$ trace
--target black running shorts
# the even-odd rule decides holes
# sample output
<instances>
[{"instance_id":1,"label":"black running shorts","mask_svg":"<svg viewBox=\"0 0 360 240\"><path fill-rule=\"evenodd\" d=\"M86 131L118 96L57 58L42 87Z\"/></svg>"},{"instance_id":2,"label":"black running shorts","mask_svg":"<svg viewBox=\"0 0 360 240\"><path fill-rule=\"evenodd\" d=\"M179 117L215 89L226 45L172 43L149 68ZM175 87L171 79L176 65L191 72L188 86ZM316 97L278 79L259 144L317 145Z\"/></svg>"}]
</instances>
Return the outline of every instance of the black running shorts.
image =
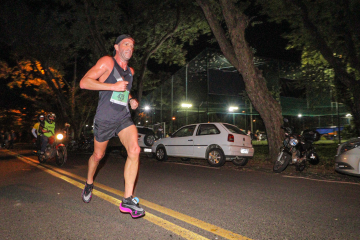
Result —
<instances>
[{"instance_id":1,"label":"black running shorts","mask_svg":"<svg viewBox=\"0 0 360 240\"><path fill-rule=\"evenodd\" d=\"M125 118L119 122L113 123L111 123L103 121L94 120L94 134L96 141L100 142L104 142L108 140L113 137L117 136L120 131L132 125L135 125L132 120L131 118Z\"/></svg>"}]
</instances>

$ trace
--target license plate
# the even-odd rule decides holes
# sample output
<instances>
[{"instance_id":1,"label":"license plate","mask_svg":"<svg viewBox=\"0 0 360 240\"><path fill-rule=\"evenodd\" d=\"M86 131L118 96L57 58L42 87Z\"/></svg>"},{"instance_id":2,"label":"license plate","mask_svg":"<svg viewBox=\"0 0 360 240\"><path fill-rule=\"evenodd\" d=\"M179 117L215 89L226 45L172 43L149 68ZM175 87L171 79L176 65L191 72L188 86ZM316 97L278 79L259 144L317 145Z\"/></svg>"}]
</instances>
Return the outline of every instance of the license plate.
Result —
<instances>
[{"instance_id":1,"label":"license plate","mask_svg":"<svg viewBox=\"0 0 360 240\"><path fill-rule=\"evenodd\" d=\"M148 149L146 148L145 147L144 152L152 152L152 149Z\"/></svg>"},{"instance_id":2,"label":"license plate","mask_svg":"<svg viewBox=\"0 0 360 240\"><path fill-rule=\"evenodd\" d=\"M249 153L249 149L243 149L243 147L240 151L241 153L248 154Z\"/></svg>"}]
</instances>

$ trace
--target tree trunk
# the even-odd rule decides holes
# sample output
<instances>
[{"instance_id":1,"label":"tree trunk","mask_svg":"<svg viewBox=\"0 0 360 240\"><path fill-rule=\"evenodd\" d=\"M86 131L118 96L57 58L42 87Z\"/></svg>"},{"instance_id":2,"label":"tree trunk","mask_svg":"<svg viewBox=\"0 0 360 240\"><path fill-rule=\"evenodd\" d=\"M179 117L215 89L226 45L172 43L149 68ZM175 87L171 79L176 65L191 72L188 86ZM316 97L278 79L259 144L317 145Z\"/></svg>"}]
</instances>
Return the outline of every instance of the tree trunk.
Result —
<instances>
[{"instance_id":1,"label":"tree trunk","mask_svg":"<svg viewBox=\"0 0 360 240\"><path fill-rule=\"evenodd\" d=\"M223 16L225 20L230 38L230 42L227 38L226 34L217 19L210 6L209 1L201 0L196 0L202 9L209 24L217 40L224 55L237 70L242 74L245 84L246 91L252 104L259 113L265 125L268 138L269 154L271 160L275 160L277 156L280 145L281 146L283 138L283 130L281 130L282 118L281 105L273 98L266 85L266 82L262 75L261 71L254 65L254 57L251 49L245 39L245 32L248 22L248 18L242 13L236 7L232 1L220 0L220 4Z\"/></svg>"}]
</instances>

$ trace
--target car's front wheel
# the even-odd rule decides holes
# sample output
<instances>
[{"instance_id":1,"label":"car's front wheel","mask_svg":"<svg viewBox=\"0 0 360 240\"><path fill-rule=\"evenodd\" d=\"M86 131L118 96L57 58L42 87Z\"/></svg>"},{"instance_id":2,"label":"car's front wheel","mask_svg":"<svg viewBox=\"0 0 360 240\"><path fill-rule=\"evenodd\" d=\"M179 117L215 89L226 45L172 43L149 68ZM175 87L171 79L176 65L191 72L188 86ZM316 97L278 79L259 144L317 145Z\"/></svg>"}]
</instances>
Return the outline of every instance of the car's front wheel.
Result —
<instances>
[{"instance_id":1,"label":"car's front wheel","mask_svg":"<svg viewBox=\"0 0 360 240\"><path fill-rule=\"evenodd\" d=\"M157 148L155 155L156 155L156 159L159 161L163 161L167 160L168 156L167 157L166 149L164 147L161 147Z\"/></svg>"},{"instance_id":2,"label":"car's front wheel","mask_svg":"<svg viewBox=\"0 0 360 240\"><path fill-rule=\"evenodd\" d=\"M225 164L226 160L224 155L221 149L215 148L214 148L210 150L207 157L207 160L210 166L215 167L219 167Z\"/></svg>"}]
</instances>

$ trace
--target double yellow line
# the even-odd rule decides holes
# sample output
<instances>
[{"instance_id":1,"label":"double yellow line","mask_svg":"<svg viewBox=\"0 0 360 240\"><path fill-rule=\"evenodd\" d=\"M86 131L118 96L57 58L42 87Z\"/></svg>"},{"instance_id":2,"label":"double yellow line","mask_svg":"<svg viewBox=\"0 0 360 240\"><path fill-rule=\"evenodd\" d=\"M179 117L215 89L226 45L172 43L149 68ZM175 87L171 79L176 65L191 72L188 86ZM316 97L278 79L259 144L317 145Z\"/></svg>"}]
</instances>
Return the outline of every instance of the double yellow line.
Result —
<instances>
[{"instance_id":1,"label":"double yellow line","mask_svg":"<svg viewBox=\"0 0 360 240\"><path fill-rule=\"evenodd\" d=\"M192 225L209 232L227 239L250 240L250 238L237 234L219 227L200 220L181 213L142 199L141 200L141 205L147 207ZM61 179L81 189L83 189L86 179L58 168L50 166L45 167L33 159L9 151L8 153L15 156L19 159L48 173L53 176ZM159 217L147 212L143 219L148 221L174 233L186 239L207 239L207 238L179 226ZM120 200L95 189L94 188L93 194L119 207L121 200ZM119 196L123 197L124 193L123 192L99 183L96 183L96 188L104 190ZM74 179L81 181L82 182L75 181Z\"/></svg>"}]
</instances>

